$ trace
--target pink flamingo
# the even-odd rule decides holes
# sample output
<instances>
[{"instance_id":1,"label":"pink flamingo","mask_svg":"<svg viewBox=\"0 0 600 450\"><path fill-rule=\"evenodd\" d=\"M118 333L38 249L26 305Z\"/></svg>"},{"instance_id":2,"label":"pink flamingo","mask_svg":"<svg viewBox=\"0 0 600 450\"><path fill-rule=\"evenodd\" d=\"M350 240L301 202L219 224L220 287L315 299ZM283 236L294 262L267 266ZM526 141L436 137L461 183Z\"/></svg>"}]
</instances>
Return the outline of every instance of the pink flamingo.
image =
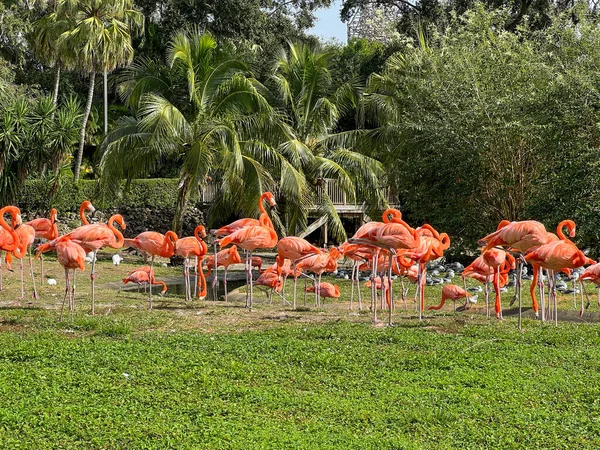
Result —
<instances>
[{"instance_id":1,"label":"pink flamingo","mask_svg":"<svg viewBox=\"0 0 600 450\"><path fill-rule=\"evenodd\" d=\"M49 241L56 239L58 236L58 228L57 224L58 218L56 209L52 208L49 215L49 218L39 218L26 222L25 225L28 225L34 228L35 232L35 238L42 239ZM43 283L43 274L44 270L43 263L43 254L40 259L41 270L40 275L40 282Z\"/></svg>"},{"instance_id":2,"label":"pink flamingo","mask_svg":"<svg viewBox=\"0 0 600 450\"><path fill-rule=\"evenodd\" d=\"M472 296L462 288L456 285L451 284L445 285L442 289L442 296L441 301L439 305L431 306L427 310L437 310L441 309L444 305L446 300L452 300L454 303L454 309L456 312L456 301L463 298L468 298Z\"/></svg>"},{"instance_id":3,"label":"pink flamingo","mask_svg":"<svg viewBox=\"0 0 600 450\"><path fill-rule=\"evenodd\" d=\"M248 251L248 255L246 259L246 270L250 284L249 302L246 303L246 307L252 308L253 283L251 265L252 252L257 249L269 249L277 246L278 237L267 214L261 214L260 222L260 226L251 226L240 229L218 241L221 248L225 247L230 244L235 244L239 247Z\"/></svg>"},{"instance_id":4,"label":"pink flamingo","mask_svg":"<svg viewBox=\"0 0 600 450\"><path fill-rule=\"evenodd\" d=\"M298 263L297 268L310 271L315 275L315 283L317 286L321 285L321 277L324 272L334 272L337 268L337 261L341 255L339 251L336 247L332 247L328 253L321 253L306 257ZM315 306L320 306L320 292L318 288L315 292Z\"/></svg>"},{"instance_id":5,"label":"pink flamingo","mask_svg":"<svg viewBox=\"0 0 600 450\"><path fill-rule=\"evenodd\" d=\"M13 256L19 259L20 263L21 289L21 299L25 297L24 288L23 259L26 254L29 258L30 273L33 285L33 298L37 300L39 297L36 288L31 255L29 251L35 239L35 232L34 228L27 224L23 224L18 227L16 231L19 238L19 246L11 252L7 252L5 261L10 266Z\"/></svg>"},{"instance_id":6,"label":"pink flamingo","mask_svg":"<svg viewBox=\"0 0 600 450\"><path fill-rule=\"evenodd\" d=\"M197 282L198 294L199 298L204 298L207 292L206 283L202 269L202 260L204 256L208 252L208 248L206 244L203 240L206 236L205 227L199 224L195 229L193 237L187 237L181 238L177 241L175 254L185 258L184 265L184 274L186 293L186 300L192 300L189 273L189 261L190 257L195 256L196 260L197 271L200 277Z\"/></svg>"},{"instance_id":7,"label":"pink flamingo","mask_svg":"<svg viewBox=\"0 0 600 450\"><path fill-rule=\"evenodd\" d=\"M328 282L324 282L317 285L309 286L305 289L307 293L308 292L318 292L320 298L340 298L340 291L338 286Z\"/></svg>"},{"instance_id":8,"label":"pink flamingo","mask_svg":"<svg viewBox=\"0 0 600 450\"><path fill-rule=\"evenodd\" d=\"M144 269L139 269L129 273L127 277L122 280L124 285L130 282L138 284L138 287L143 283L150 286L150 290L152 289L152 285L161 285L164 287L160 293L161 297L167 290L167 285L162 281L157 281L155 280L153 271L149 271Z\"/></svg>"},{"instance_id":9,"label":"pink flamingo","mask_svg":"<svg viewBox=\"0 0 600 450\"><path fill-rule=\"evenodd\" d=\"M0 286L0 290L2 290L2 278L3 270L1 260L1 255L2 251L13 252L19 245L19 237L15 229L19 225L22 223L21 215L19 208L12 206L6 206L0 210ZM4 215L8 213L11 215L11 225L8 225L4 219Z\"/></svg>"},{"instance_id":10,"label":"pink flamingo","mask_svg":"<svg viewBox=\"0 0 600 450\"><path fill-rule=\"evenodd\" d=\"M216 254L217 258L217 267L224 267L224 286L225 294L224 292L225 301L229 300L228 299L227 284L227 273L229 266L241 263L241 258L237 249L237 246L233 245L232 247L220 251ZM208 273L207 271L207 276L211 275L213 269L216 270L214 262L215 258L213 254L207 257L206 262Z\"/></svg>"},{"instance_id":11,"label":"pink flamingo","mask_svg":"<svg viewBox=\"0 0 600 450\"><path fill-rule=\"evenodd\" d=\"M84 249L73 241L68 236L55 244L58 262L65 268L66 287L60 314L59 321L62 321L62 317L64 308L65 301L70 290L70 281L69 270L73 269L73 283L71 293L69 297L69 305L72 319L75 306L74 302L75 294L76 269L85 270L85 258L86 254Z\"/></svg>"},{"instance_id":12,"label":"pink flamingo","mask_svg":"<svg viewBox=\"0 0 600 450\"><path fill-rule=\"evenodd\" d=\"M132 239L124 239L124 245L127 246L132 247L151 255L151 270L153 270L153 265L155 257L158 256L166 258L170 258L175 253L176 245L178 239L177 234L172 231L167 231L164 235L160 233L151 231L147 231L141 233ZM152 310L152 290L149 288L149 309Z\"/></svg>"},{"instance_id":13,"label":"pink flamingo","mask_svg":"<svg viewBox=\"0 0 600 450\"><path fill-rule=\"evenodd\" d=\"M278 269L278 274L282 276L282 270L286 259L290 261L292 267L291 272L294 277L293 302L292 308L296 310L296 300L297 280L299 273L297 270L297 263L308 257L323 253L320 249L314 246L304 239L293 236L289 236L281 239L277 244L277 254L276 262Z\"/></svg>"}]
</instances>

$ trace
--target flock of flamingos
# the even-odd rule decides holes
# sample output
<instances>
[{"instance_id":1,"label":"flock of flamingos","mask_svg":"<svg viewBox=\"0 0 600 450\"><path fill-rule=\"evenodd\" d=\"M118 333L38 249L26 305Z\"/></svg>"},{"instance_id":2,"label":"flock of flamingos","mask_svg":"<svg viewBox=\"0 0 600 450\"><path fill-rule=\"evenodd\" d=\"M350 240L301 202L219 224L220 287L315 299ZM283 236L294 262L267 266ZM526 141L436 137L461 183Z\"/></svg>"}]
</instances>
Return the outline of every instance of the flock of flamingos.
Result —
<instances>
[{"instance_id":1,"label":"flock of flamingos","mask_svg":"<svg viewBox=\"0 0 600 450\"><path fill-rule=\"evenodd\" d=\"M214 254L210 255L205 239L207 234L202 224L197 226L193 236L180 238L172 231L165 233L146 231L131 239L124 239L122 232L127 227L121 215L114 215L105 223L90 223L84 212L96 212L90 201L83 202L80 209L81 226L62 236L58 236L57 213L53 208L49 218L39 218L23 224L18 207L8 205L0 210L0 252L7 252L5 260L9 266L13 257L20 260L21 274L21 296L24 297L23 278L23 258L28 254L35 299L37 295L30 251L36 238L46 240L37 247L35 258L49 251L56 251L58 261L65 269L66 285L60 319L68 296L71 313L74 309L76 269L85 270L86 255L91 254L91 282L92 314L94 313L96 252L103 247L119 248L132 247L151 257L150 265L130 273L123 282L162 284L164 293L167 285L154 279L154 260L157 256L167 258L176 255L183 257L186 300L193 299L189 262L195 257L196 289L199 298L206 296L207 287L202 265L206 263L209 273L215 271L213 287L217 281L217 267L224 267L225 300L227 297L227 270L230 265L242 263L238 248L245 250L245 267L247 282L246 306L252 308L253 286L260 285L277 292L281 291L288 276L294 277L292 307L296 308L298 278L304 270L314 274L314 285L305 289L314 293L317 306L323 297L340 297L339 288L331 283L321 282L321 274L336 271L338 260L345 257L353 261L350 307L353 308L354 288L356 284L359 308L363 308L360 293L360 271L370 271L371 304L373 320L377 322L378 291L381 291L380 308L388 311L388 322L391 326L394 307L393 280L399 277L403 284L404 277L417 285L419 319L425 308L425 282L428 263L442 257L450 244L449 235L436 231L429 223L414 229L403 220L401 212L390 208L383 213L382 222L372 221L361 226L352 238L340 246L326 250L318 248L301 238L290 236L279 239L265 205L276 206L273 194L266 191L259 199L260 218L244 218L210 232L214 237ZM521 323L521 306L522 268L525 263L532 264L534 277L530 287L533 310L537 318L539 305L535 290L539 288L543 321L547 316L557 321L556 274L589 265L578 280L588 280L600 286L600 265L587 257L562 231L567 228L570 237L575 237L576 225L572 220L561 221L555 234L546 230L543 224L533 220L510 222L505 220L499 224L496 231L478 241L482 253L462 273L463 287L449 283L443 287L441 303L428 309L440 309L446 300L465 300L465 308L469 303L464 279L470 277L495 288L495 317L502 319L500 289L508 283L509 271L516 270L516 298L519 302L519 328ZM253 257L253 251L274 248L278 251L275 264L262 272L257 280L253 280L253 267L262 265L259 257ZM543 270L547 273L548 284L547 307L544 292ZM152 309L152 288L148 292L149 309ZM0 262L0 289L2 289L2 267ZM11 216L10 224L4 220L7 214ZM43 277L43 255L41 272Z\"/></svg>"}]
</instances>

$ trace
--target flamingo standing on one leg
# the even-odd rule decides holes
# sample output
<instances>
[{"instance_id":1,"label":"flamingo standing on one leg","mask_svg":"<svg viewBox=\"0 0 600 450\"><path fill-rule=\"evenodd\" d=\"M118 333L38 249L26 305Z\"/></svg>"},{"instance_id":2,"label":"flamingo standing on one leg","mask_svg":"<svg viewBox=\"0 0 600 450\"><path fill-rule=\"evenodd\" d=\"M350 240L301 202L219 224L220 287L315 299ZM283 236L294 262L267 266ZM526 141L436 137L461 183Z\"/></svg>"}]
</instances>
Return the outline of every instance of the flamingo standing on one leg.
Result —
<instances>
[{"instance_id":1,"label":"flamingo standing on one leg","mask_svg":"<svg viewBox=\"0 0 600 450\"><path fill-rule=\"evenodd\" d=\"M280 276L286 259L290 260L292 268L292 273L294 277L293 302L292 307L296 310L296 293L298 273L296 269L299 262L308 257L323 253L320 249L314 246L304 239L293 236L289 236L281 239L277 244L277 251L278 255L276 259L278 269L278 273Z\"/></svg>"},{"instance_id":2,"label":"flamingo standing on one leg","mask_svg":"<svg viewBox=\"0 0 600 450\"><path fill-rule=\"evenodd\" d=\"M56 209L52 208L49 215L49 218L39 218L26 222L25 225L28 225L34 228L35 232L35 237L39 239L44 239L47 241L55 240L58 236L58 226L57 224L58 218ZM43 274L44 270L43 263L43 255L41 255L40 262L41 269L40 276L40 281L43 285ZM80 211L81 215L84 211Z\"/></svg>"},{"instance_id":3,"label":"flamingo standing on one leg","mask_svg":"<svg viewBox=\"0 0 600 450\"><path fill-rule=\"evenodd\" d=\"M442 289L442 296L441 301L439 305L431 306L427 310L438 310L442 308L446 300L452 300L454 303L454 309L456 312L456 301L463 298L467 299L472 296L462 288L456 285L451 284L445 285Z\"/></svg>"},{"instance_id":4,"label":"flamingo standing on one leg","mask_svg":"<svg viewBox=\"0 0 600 450\"><path fill-rule=\"evenodd\" d=\"M241 263L241 258L237 249L237 246L234 245L231 247L220 251L216 254L217 258L217 267L224 267L224 296L226 302L228 300L227 283L227 273L229 266ZM207 277L211 275L213 269L216 269L214 262L215 258L214 255L211 255L206 258L207 273ZM216 302L216 296L215 299Z\"/></svg>"},{"instance_id":5,"label":"flamingo standing on one leg","mask_svg":"<svg viewBox=\"0 0 600 450\"><path fill-rule=\"evenodd\" d=\"M33 286L33 298L37 300L39 297L36 288L30 251L29 251L35 239L36 232L32 226L25 224L23 224L18 227L16 231L19 238L19 245L13 252L7 252L6 261L7 264L11 264L13 256L20 260L21 290L21 299L24 299L24 280L23 259L27 254L29 257L30 275L31 275Z\"/></svg>"},{"instance_id":6,"label":"flamingo standing on one leg","mask_svg":"<svg viewBox=\"0 0 600 450\"><path fill-rule=\"evenodd\" d=\"M85 270L85 259L86 253L83 248L71 240L69 236L56 243L55 247L59 264L63 266L65 270L66 285L65 294L60 312L59 321L62 321L64 306L67 295L69 295L69 306L72 318L74 310L75 287L76 269ZM70 268L73 270L73 283L70 295L69 294L71 283L69 273Z\"/></svg>"},{"instance_id":7,"label":"flamingo standing on one leg","mask_svg":"<svg viewBox=\"0 0 600 450\"><path fill-rule=\"evenodd\" d=\"M164 235L160 233L151 231L147 231L141 233L132 239L125 239L125 246L129 246L137 249L151 255L151 268L153 271L153 264L156 256L160 256L166 258L170 258L175 253L176 245L178 238L176 234L172 231L167 231ZM149 293L149 309L152 310L152 293L150 288Z\"/></svg>"},{"instance_id":8,"label":"flamingo standing on one leg","mask_svg":"<svg viewBox=\"0 0 600 450\"><path fill-rule=\"evenodd\" d=\"M271 207L276 207L275 196L270 192L265 192L259 197L258 206L260 212L259 219L247 218L239 219L218 229L209 230L210 232L215 238L213 242L214 248L214 255L217 255L217 239L225 237L243 228L251 226L260 226L261 224L260 220L265 217L270 227L274 229L272 222L264 207L264 202L267 201ZM218 265L215 269L215 272L212 285L214 289L217 285L218 269Z\"/></svg>"},{"instance_id":9,"label":"flamingo standing on one leg","mask_svg":"<svg viewBox=\"0 0 600 450\"><path fill-rule=\"evenodd\" d=\"M7 206L0 209L0 292L2 289L2 272L3 270L1 260L1 255L2 251L12 252L19 246L19 237L15 229L19 225L22 223L21 215L19 208L12 206ZM8 225L4 219L4 215L8 213L11 215L11 225Z\"/></svg>"},{"instance_id":10,"label":"flamingo standing on one leg","mask_svg":"<svg viewBox=\"0 0 600 450\"><path fill-rule=\"evenodd\" d=\"M503 250L496 248L491 248L482 255L484 261L490 269L493 269L493 282L495 293L495 308L496 318L503 319L502 314L500 286L500 268L507 263L511 266L509 267L514 269L515 261L514 257Z\"/></svg>"},{"instance_id":11,"label":"flamingo standing on one leg","mask_svg":"<svg viewBox=\"0 0 600 450\"><path fill-rule=\"evenodd\" d=\"M191 288L190 284L189 261L190 257L195 256L197 268L200 278L197 282L198 294L199 298L204 298L207 292L206 283L202 269L202 261L208 250L206 243L202 239L206 237L205 227L199 224L194 231L194 236L181 238L177 241L175 253L176 255L184 257L184 274L186 290L186 300L192 300Z\"/></svg>"},{"instance_id":12,"label":"flamingo standing on one leg","mask_svg":"<svg viewBox=\"0 0 600 450\"><path fill-rule=\"evenodd\" d=\"M246 307L252 308L252 297L253 285L251 265L252 252L257 249L270 249L277 245L278 238L267 214L262 214L260 220L261 225L246 227L241 229L219 240L221 248L225 247L230 244L234 244L248 251L248 255L246 259L246 270L248 274L250 285L250 290L249 303L246 304Z\"/></svg>"}]
</instances>

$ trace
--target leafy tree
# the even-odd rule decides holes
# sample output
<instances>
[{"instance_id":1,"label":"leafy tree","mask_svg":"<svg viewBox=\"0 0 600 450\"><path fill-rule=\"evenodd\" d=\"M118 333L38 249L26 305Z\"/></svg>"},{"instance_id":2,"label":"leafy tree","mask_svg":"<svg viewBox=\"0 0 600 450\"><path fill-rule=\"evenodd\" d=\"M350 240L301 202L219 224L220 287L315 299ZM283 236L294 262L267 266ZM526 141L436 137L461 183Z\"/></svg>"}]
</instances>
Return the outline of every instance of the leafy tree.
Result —
<instances>
[{"instance_id":1,"label":"leafy tree","mask_svg":"<svg viewBox=\"0 0 600 450\"><path fill-rule=\"evenodd\" d=\"M572 11L552 18L552 24L546 31L524 26L513 34L502 29L511 11L488 11L481 4L458 19L443 33L432 27L416 46L409 46L389 59L384 74L371 77L366 96L366 114L377 119L379 125L370 135L373 148L377 148L400 195L402 207L414 222L428 222L451 233L457 250L474 247L477 239L494 228L500 220L544 219L551 230L561 218L587 219L578 230L594 244L600 241L588 230L599 229L587 199L597 197L596 182L591 182L591 161L597 161L598 143L597 111L599 107L597 65L600 61L600 34L595 23L587 20L585 11ZM588 193L585 201L576 198L576 191Z\"/></svg>"},{"instance_id":2,"label":"leafy tree","mask_svg":"<svg viewBox=\"0 0 600 450\"><path fill-rule=\"evenodd\" d=\"M81 127L80 140L75 166L75 182L79 179L81 165L86 134L86 127L92 105L96 72L106 72L120 66L127 65L133 58L132 38L143 30L144 16L133 8L133 0L59 0L56 13L61 20L69 21L67 30L62 33L59 39L60 54L66 54L65 61L73 68L89 77L89 89Z\"/></svg>"},{"instance_id":3,"label":"leafy tree","mask_svg":"<svg viewBox=\"0 0 600 450\"><path fill-rule=\"evenodd\" d=\"M261 115L269 116L274 113L256 87L256 82L245 76L246 66L228 51L218 48L213 36L195 30L176 34L169 43L167 57L169 67L146 59L137 63L121 77L121 89L129 106L136 111L136 116L123 118L117 128L108 135L103 145L101 160L102 182L105 186L115 186L114 180L129 179L149 174L165 158L175 155L181 166L179 192L172 229L181 230L181 221L191 194L199 186L205 186L210 175L221 179L224 200L239 207L245 198L259 195L269 177L263 166L253 158L253 150L262 146L257 138L249 140ZM240 196L244 189L250 190L250 195Z\"/></svg>"}]
</instances>

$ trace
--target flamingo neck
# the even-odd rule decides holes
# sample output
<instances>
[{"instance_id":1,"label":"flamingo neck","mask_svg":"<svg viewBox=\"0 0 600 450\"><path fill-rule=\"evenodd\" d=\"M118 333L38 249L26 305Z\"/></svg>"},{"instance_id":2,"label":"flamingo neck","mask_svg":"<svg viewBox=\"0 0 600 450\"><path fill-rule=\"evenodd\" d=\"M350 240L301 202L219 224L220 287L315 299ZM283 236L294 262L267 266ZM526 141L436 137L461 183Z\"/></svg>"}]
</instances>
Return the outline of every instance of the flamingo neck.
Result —
<instances>
[{"instance_id":1,"label":"flamingo neck","mask_svg":"<svg viewBox=\"0 0 600 450\"><path fill-rule=\"evenodd\" d=\"M574 224L575 223L570 220L563 220L558 224L557 229L557 236L558 236L560 240L568 240L568 239L564 234L562 230L566 227L569 231L573 237L575 228Z\"/></svg>"},{"instance_id":2,"label":"flamingo neck","mask_svg":"<svg viewBox=\"0 0 600 450\"><path fill-rule=\"evenodd\" d=\"M86 209L84 205L83 204L80 206L79 215L81 220L84 225L89 225L89 221L85 215L85 211Z\"/></svg>"},{"instance_id":3,"label":"flamingo neck","mask_svg":"<svg viewBox=\"0 0 600 450\"><path fill-rule=\"evenodd\" d=\"M110 230L114 233L116 240L116 246L117 248L121 248L124 244L124 238L121 232L114 226L114 222L116 222L116 218L114 216L109 219L108 224L107 224Z\"/></svg>"},{"instance_id":4,"label":"flamingo neck","mask_svg":"<svg viewBox=\"0 0 600 450\"><path fill-rule=\"evenodd\" d=\"M13 239L12 245L7 243L2 249L8 252L14 251L19 245L19 240L18 235L14 229L14 228L7 224L4 219L4 215L7 211L12 215L13 221L15 218L15 213L12 207L5 207L0 210L0 226L6 230L10 234Z\"/></svg>"},{"instance_id":5,"label":"flamingo neck","mask_svg":"<svg viewBox=\"0 0 600 450\"><path fill-rule=\"evenodd\" d=\"M177 242L178 238L176 234L172 231L167 231L163 244L163 250L167 252L171 252L174 253L175 249L175 243Z\"/></svg>"}]
</instances>

